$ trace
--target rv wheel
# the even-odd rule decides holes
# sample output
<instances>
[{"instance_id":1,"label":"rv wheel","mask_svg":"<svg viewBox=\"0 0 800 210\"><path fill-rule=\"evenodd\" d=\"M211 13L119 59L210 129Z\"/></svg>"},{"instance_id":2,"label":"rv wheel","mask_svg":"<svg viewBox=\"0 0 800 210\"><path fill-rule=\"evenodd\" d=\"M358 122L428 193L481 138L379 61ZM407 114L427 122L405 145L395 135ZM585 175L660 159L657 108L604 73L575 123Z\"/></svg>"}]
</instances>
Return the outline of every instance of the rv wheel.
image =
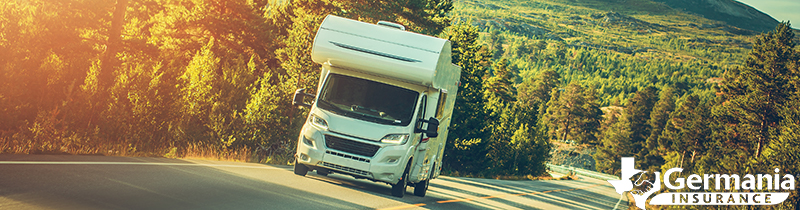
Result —
<instances>
[{"instance_id":1,"label":"rv wheel","mask_svg":"<svg viewBox=\"0 0 800 210\"><path fill-rule=\"evenodd\" d=\"M425 180L416 184L416 186L414 189L414 195L421 197L424 197L426 193L429 184L429 180Z\"/></svg>"},{"instance_id":2,"label":"rv wheel","mask_svg":"<svg viewBox=\"0 0 800 210\"><path fill-rule=\"evenodd\" d=\"M406 182L407 182L409 166L407 164L407 166L402 175L402 177L398 182L397 184L393 184L392 187L392 195L398 197L403 198L406 190Z\"/></svg>"},{"instance_id":3,"label":"rv wheel","mask_svg":"<svg viewBox=\"0 0 800 210\"><path fill-rule=\"evenodd\" d=\"M319 175L324 176L328 176L330 173L330 171L326 169L316 169L316 173Z\"/></svg>"},{"instance_id":4,"label":"rv wheel","mask_svg":"<svg viewBox=\"0 0 800 210\"><path fill-rule=\"evenodd\" d=\"M305 176L309 170L308 167L302 164L301 164L296 160L294 164L294 172L296 175Z\"/></svg>"},{"instance_id":5,"label":"rv wheel","mask_svg":"<svg viewBox=\"0 0 800 210\"><path fill-rule=\"evenodd\" d=\"M429 176L427 180L422 181L418 183L416 183L414 190L414 195L421 197L424 197L429 186L429 183L430 181L433 176L433 171L432 169L431 171L431 175ZM435 168L435 164L433 168L432 166L431 169Z\"/></svg>"}]
</instances>

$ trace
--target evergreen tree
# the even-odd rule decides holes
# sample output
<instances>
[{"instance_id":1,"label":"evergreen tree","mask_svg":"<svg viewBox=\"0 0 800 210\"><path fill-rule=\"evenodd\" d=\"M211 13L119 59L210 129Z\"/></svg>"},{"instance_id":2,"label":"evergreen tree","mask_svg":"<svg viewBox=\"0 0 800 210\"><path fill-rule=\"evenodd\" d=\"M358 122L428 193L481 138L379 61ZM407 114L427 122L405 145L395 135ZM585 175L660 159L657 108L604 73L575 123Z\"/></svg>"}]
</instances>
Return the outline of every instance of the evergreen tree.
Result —
<instances>
[{"instance_id":1,"label":"evergreen tree","mask_svg":"<svg viewBox=\"0 0 800 210\"><path fill-rule=\"evenodd\" d=\"M621 163L621 157L630 157L634 154L632 150L633 146L630 137L631 132L630 127L630 123L624 113L616 123L612 124L604 134L604 138L600 140L602 145L598 147L596 152L593 157L595 160L595 169L600 172L611 174L619 175L620 171L619 167Z\"/></svg>"},{"instance_id":2,"label":"evergreen tree","mask_svg":"<svg viewBox=\"0 0 800 210\"><path fill-rule=\"evenodd\" d=\"M451 170L467 173L479 172L485 169L486 145L485 137L487 124L487 114L484 109L486 101L482 93L484 89L482 79L486 71L485 63L492 56L478 42L478 29L466 23L459 23L450 30L449 39L452 43L452 62L462 67L461 78L461 83L453 112L453 117L443 160L443 164Z\"/></svg>"},{"instance_id":3,"label":"evergreen tree","mask_svg":"<svg viewBox=\"0 0 800 210\"><path fill-rule=\"evenodd\" d=\"M648 123L654 106L658 99L658 90L654 87L651 86L644 89L637 91L633 98L629 100L627 105L625 107L625 117L630 124L628 125L630 133L629 140L631 143L631 147L629 150L640 160L644 160L644 158L649 152L646 148L646 139L650 136L652 128ZM641 164L641 162L637 162L637 164Z\"/></svg>"},{"instance_id":4,"label":"evergreen tree","mask_svg":"<svg viewBox=\"0 0 800 210\"><path fill-rule=\"evenodd\" d=\"M576 83L571 83L562 90L554 90L551 98L547 105L547 109L545 117L545 121L551 130L552 135L556 136L562 141L572 140L580 143L597 144L595 135L599 126L600 117L602 113L597 104L594 91L590 88L586 89Z\"/></svg>"},{"instance_id":5,"label":"evergreen tree","mask_svg":"<svg viewBox=\"0 0 800 210\"><path fill-rule=\"evenodd\" d=\"M487 102L487 108L494 114L499 113L502 108L516 100L516 88L513 84L513 79L514 75L508 70L508 60L504 58L498 62L493 63L494 76L491 77L484 81L484 90L483 94Z\"/></svg>"},{"instance_id":6,"label":"evergreen tree","mask_svg":"<svg viewBox=\"0 0 800 210\"><path fill-rule=\"evenodd\" d=\"M550 70L545 70L534 77L525 79L518 87L518 94L517 99L523 103L529 106L537 104L545 104L549 101L552 90L557 87L560 83L560 75L556 71Z\"/></svg>"},{"instance_id":7,"label":"evergreen tree","mask_svg":"<svg viewBox=\"0 0 800 210\"><path fill-rule=\"evenodd\" d=\"M681 103L675 111L671 113L662 133L657 140L657 146L665 151L659 150L659 154L663 157L668 157L673 158L664 160L665 162L658 165L654 163L650 163L651 167L671 168L674 167L684 167L690 170L701 154L707 154L707 148L711 140L712 134L712 129L710 119L710 109L706 102L701 101L700 97L694 93L681 99Z\"/></svg>"},{"instance_id":8,"label":"evergreen tree","mask_svg":"<svg viewBox=\"0 0 800 210\"><path fill-rule=\"evenodd\" d=\"M664 157L666 151L665 148L659 147L658 137L662 134L671 113L674 109L675 103L674 88L669 87L662 90L660 94L659 99L656 103L651 113L648 123L650 125L651 131L649 136L646 140L645 145L647 152L644 157L643 163L642 164L649 167L648 171L657 171L664 162L663 155Z\"/></svg>"},{"instance_id":9,"label":"evergreen tree","mask_svg":"<svg viewBox=\"0 0 800 210\"><path fill-rule=\"evenodd\" d=\"M794 36L789 23L780 23L775 30L761 35L756 38L752 49L743 67L729 70L724 76L725 81L719 86L725 101L721 104L717 115L721 122L733 125L731 131L737 133L738 137L734 138L737 144L748 147L747 151L756 159L760 158L763 149L777 135L770 133L778 129L783 118L780 114L781 110L787 108L791 94L797 91L796 81L790 80L798 74L797 70L792 68L800 57L795 50Z\"/></svg>"},{"instance_id":10,"label":"evergreen tree","mask_svg":"<svg viewBox=\"0 0 800 210\"><path fill-rule=\"evenodd\" d=\"M713 108L714 120L719 122L711 145L713 150L707 155L709 159L716 159L717 163L707 163L703 166L712 170L728 173L763 173L779 168L781 173L798 173L797 142L798 102L800 98L798 86L800 52L795 49L794 35L788 22L778 24L775 31L759 35L756 39L752 50L743 67L729 70L724 76L725 81L720 86L721 95ZM788 200L775 208L797 208L798 194L792 194Z\"/></svg>"},{"instance_id":11,"label":"evergreen tree","mask_svg":"<svg viewBox=\"0 0 800 210\"><path fill-rule=\"evenodd\" d=\"M619 173L619 158L635 156L637 160L644 160L644 158L649 152L646 148L645 142L651 131L650 126L647 122L650 116L653 107L657 100L657 89L653 87L649 87L642 90L638 91L626 106L620 120L611 126L604 134L602 141L602 145L598 150L594 157L597 164L595 168L599 171L603 171L611 173ZM637 168L645 168L638 164Z\"/></svg>"},{"instance_id":12,"label":"evergreen tree","mask_svg":"<svg viewBox=\"0 0 800 210\"><path fill-rule=\"evenodd\" d=\"M764 159L767 159L770 166L769 168L780 168L780 173L791 174L800 174L800 111L796 109L785 109L782 114L784 118L781 123L780 134L765 150L765 154L770 156ZM788 209L800 207L800 194L793 192L782 205L789 207ZM790 107L796 107L800 106L800 95L795 94Z\"/></svg>"},{"instance_id":13,"label":"evergreen tree","mask_svg":"<svg viewBox=\"0 0 800 210\"><path fill-rule=\"evenodd\" d=\"M498 117L494 117L490 126L492 128L488 138L487 149L487 174L510 175L539 175L545 172L544 164L549 158L549 153L550 147L546 137L546 134L536 127L537 117L537 107L529 108L517 102L506 105L502 110Z\"/></svg>"},{"instance_id":14,"label":"evergreen tree","mask_svg":"<svg viewBox=\"0 0 800 210\"><path fill-rule=\"evenodd\" d=\"M500 35L500 31L496 29L492 28L490 28L490 37L491 43L490 43L492 54L492 58L495 60L501 59L501 57L504 53L505 51L503 47L504 38Z\"/></svg>"},{"instance_id":15,"label":"evergreen tree","mask_svg":"<svg viewBox=\"0 0 800 210\"><path fill-rule=\"evenodd\" d=\"M447 15L453 8L452 0L371 0L339 1L328 0L340 4L346 16L367 22L376 22L381 20L397 22L405 26L408 30L430 35L438 35L447 27L451 25L452 19Z\"/></svg>"},{"instance_id":16,"label":"evergreen tree","mask_svg":"<svg viewBox=\"0 0 800 210\"><path fill-rule=\"evenodd\" d=\"M579 139L579 143L593 145L597 145L600 143L597 137L599 130L601 126L602 117L603 113L599 106L597 95L598 95L597 90L591 87L587 87L584 92L585 101L584 105L582 109L585 110L585 114L583 118L579 122L578 120L579 131L576 135L576 138Z\"/></svg>"}]
</instances>

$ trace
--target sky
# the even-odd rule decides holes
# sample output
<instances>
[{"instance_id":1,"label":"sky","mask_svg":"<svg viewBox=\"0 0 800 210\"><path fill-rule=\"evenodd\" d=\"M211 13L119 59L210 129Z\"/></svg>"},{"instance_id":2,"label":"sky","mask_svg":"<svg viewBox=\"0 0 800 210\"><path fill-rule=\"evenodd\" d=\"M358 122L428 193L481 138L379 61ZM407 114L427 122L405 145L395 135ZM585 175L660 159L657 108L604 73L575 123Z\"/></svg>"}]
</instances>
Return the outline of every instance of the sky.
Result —
<instances>
[{"instance_id":1,"label":"sky","mask_svg":"<svg viewBox=\"0 0 800 210\"><path fill-rule=\"evenodd\" d=\"M789 20L793 27L791 28L800 29L800 0L738 0L738 1L749 5L769 15L780 22L783 21Z\"/></svg>"}]
</instances>

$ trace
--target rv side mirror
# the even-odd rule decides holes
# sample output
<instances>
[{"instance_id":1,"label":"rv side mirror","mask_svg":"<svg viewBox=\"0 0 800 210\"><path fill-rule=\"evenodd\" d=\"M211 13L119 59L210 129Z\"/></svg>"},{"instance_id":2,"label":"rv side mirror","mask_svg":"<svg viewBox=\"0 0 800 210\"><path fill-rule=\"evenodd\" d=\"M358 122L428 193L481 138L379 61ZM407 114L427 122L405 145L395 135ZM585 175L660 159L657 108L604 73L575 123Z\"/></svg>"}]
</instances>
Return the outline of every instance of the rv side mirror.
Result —
<instances>
[{"instance_id":1,"label":"rv side mirror","mask_svg":"<svg viewBox=\"0 0 800 210\"><path fill-rule=\"evenodd\" d=\"M314 97L316 96L312 94L305 93L306 88L297 89L293 97L292 104L294 106L299 106L304 107L311 108L312 105L304 102L304 98L307 96Z\"/></svg>"},{"instance_id":2,"label":"rv side mirror","mask_svg":"<svg viewBox=\"0 0 800 210\"><path fill-rule=\"evenodd\" d=\"M428 125L426 129L426 136L432 138L434 138L438 136L438 131L439 121L435 118L432 117L427 121Z\"/></svg>"}]
</instances>

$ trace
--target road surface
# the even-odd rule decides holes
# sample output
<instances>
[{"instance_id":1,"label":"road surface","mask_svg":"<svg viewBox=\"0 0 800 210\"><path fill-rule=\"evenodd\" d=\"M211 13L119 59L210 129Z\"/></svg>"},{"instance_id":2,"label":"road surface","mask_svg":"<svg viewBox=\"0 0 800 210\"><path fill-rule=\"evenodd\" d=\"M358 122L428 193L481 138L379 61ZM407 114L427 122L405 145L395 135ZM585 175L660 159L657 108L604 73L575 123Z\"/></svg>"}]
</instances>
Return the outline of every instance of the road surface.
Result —
<instances>
[{"instance_id":1,"label":"road surface","mask_svg":"<svg viewBox=\"0 0 800 210\"><path fill-rule=\"evenodd\" d=\"M413 196L413 187L408 187L406 197L400 198L391 196L389 185L365 180L357 180L345 175L333 174L326 177L310 172L304 177L293 175L291 166L279 166L251 163L243 163L220 161L68 155L0 155L0 209L460 209L613 209L617 204L620 209L627 209L627 199L622 199L606 181L592 179L536 181L513 181L442 176L432 181L426 197Z\"/></svg>"}]
</instances>

